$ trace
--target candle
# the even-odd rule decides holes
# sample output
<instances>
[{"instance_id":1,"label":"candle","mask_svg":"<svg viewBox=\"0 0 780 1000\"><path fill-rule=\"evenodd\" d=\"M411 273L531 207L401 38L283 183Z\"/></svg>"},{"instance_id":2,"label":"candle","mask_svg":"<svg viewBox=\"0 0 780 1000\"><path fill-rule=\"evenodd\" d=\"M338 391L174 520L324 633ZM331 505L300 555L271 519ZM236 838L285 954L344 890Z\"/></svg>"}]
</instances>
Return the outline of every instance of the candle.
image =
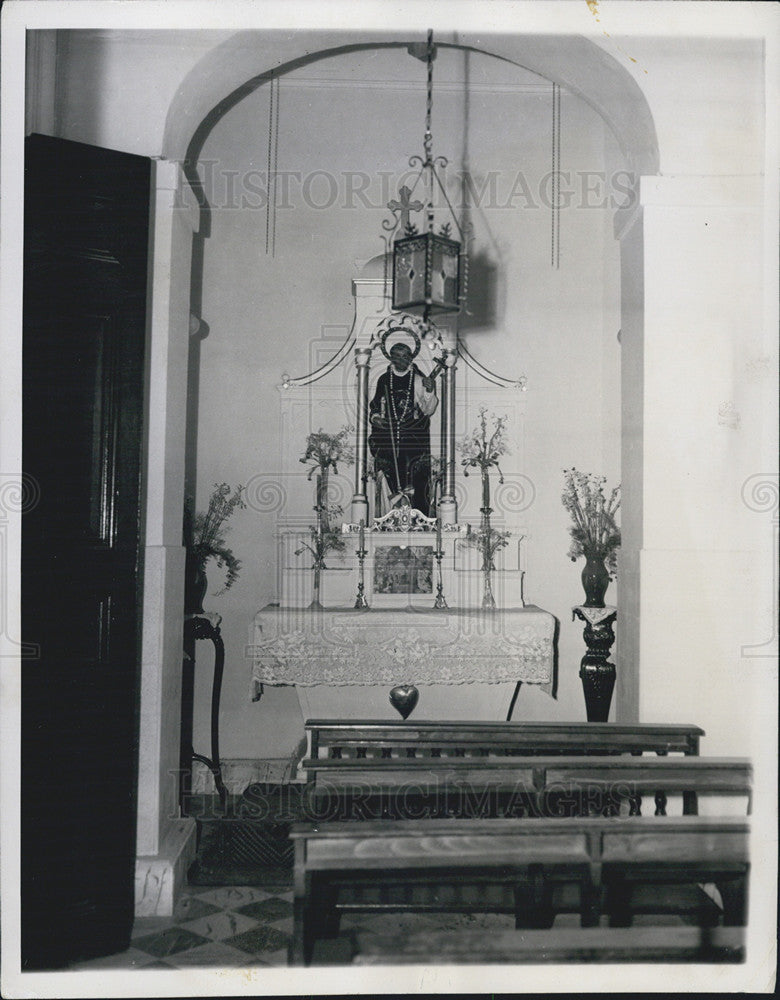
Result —
<instances>
[{"instance_id":1,"label":"candle","mask_svg":"<svg viewBox=\"0 0 780 1000\"><path fill-rule=\"evenodd\" d=\"M364 550L364 521L365 520L361 519L359 529L359 551L362 553Z\"/></svg>"},{"instance_id":2,"label":"candle","mask_svg":"<svg viewBox=\"0 0 780 1000\"><path fill-rule=\"evenodd\" d=\"M436 534L437 550L437 554L442 555L442 526L441 517L439 516L436 520Z\"/></svg>"}]
</instances>

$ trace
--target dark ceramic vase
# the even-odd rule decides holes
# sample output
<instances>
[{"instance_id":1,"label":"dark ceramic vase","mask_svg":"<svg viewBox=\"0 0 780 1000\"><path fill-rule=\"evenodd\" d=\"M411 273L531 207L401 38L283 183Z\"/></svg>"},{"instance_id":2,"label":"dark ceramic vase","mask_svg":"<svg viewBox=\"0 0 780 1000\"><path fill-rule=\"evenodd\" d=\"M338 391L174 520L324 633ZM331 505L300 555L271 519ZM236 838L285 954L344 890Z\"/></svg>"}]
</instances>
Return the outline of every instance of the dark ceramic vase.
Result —
<instances>
[{"instance_id":1,"label":"dark ceramic vase","mask_svg":"<svg viewBox=\"0 0 780 1000\"><path fill-rule=\"evenodd\" d=\"M184 614L204 614L203 601L207 590L208 583L204 568L201 562L188 553L185 568L185 601Z\"/></svg>"},{"instance_id":2,"label":"dark ceramic vase","mask_svg":"<svg viewBox=\"0 0 780 1000\"><path fill-rule=\"evenodd\" d=\"M605 606L604 598L610 581L609 573L605 566L603 558L594 556L588 556L582 572L581 577L586 599L583 606L601 608Z\"/></svg>"}]
</instances>

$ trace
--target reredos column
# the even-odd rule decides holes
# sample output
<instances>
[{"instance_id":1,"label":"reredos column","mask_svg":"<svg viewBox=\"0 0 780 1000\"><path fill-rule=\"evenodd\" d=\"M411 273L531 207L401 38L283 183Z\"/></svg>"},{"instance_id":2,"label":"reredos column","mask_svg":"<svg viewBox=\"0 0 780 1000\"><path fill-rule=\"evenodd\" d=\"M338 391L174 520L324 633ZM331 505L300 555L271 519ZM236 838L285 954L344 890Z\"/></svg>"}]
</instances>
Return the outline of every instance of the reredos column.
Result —
<instances>
[{"instance_id":1,"label":"reredos column","mask_svg":"<svg viewBox=\"0 0 780 1000\"><path fill-rule=\"evenodd\" d=\"M368 404L368 385L371 349L366 347L358 347L354 352L357 377L355 467L355 488L352 500L352 511L351 518L354 523L368 523L368 503L366 491L367 471Z\"/></svg>"},{"instance_id":2,"label":"reredos column","mask_svg":"<svg viewBox=\"0 0 780 1000\"><path fill-rule=\"evenodd\" d=\"M453 347L445 347L443 357L446 366L441 381L442 398L441 431L441 456L443 468L442 489L438 512L443 524L457 524L457 505L455 497L455 379L457 356L457 349Z\"/></svg>"}]
</instances>

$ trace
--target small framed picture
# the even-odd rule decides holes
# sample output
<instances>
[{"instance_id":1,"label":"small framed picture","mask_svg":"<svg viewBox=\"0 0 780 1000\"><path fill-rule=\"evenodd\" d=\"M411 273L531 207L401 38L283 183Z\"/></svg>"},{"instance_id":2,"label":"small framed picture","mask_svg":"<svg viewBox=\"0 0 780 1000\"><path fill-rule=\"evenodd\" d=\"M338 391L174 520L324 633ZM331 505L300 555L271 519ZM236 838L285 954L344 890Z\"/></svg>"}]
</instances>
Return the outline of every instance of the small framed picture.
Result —
<instances>
[{"instance_id":1,"label":"small framed picture","mask_svg":"<svg viewBox=\"0 0 780 1000\"><path fill-rule=\"evenodd\" d=\"M396 595L406 597L417 595L431 595L433 591L433 545L376 545L374 549L373 570L373 595Z\"/></svg>"}]
</instances>

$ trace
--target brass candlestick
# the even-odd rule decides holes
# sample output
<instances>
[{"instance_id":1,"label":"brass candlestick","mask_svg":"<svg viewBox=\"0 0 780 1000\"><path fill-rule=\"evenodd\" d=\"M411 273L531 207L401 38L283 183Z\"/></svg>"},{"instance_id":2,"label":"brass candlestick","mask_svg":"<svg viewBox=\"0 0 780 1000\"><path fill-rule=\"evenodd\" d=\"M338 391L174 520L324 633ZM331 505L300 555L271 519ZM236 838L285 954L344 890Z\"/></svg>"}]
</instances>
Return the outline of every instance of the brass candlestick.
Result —
<instances>
[{"instance_id":1,"label":"brass candlestick","mask_svg":"<svg viewBox=\"0 0 780 1000\"><path fill-rule=\"evenodd\" d=\"M433 604L434 609L447 609L448 605L443 593L443 585L441 564L443 556L442 539L442 526L441 517L437 517L436 526L436 548L434 553L437 563L437 573L438 577L437 588L437 595Z\"/></svg>"},{"instance_id":2,"label":"brass candlestick","mask_svg":"<svg viewBox=\"0 0 780 1000\"><path fill-rule=\"evenodd\" d=\"M357 552L359 567L359 574L357 594L354 609L368 609L369 607L367 600L364 593L364 560L367 553L365 546L365 527L363 519L360 519L359 542Z\"/></svg>"},{"instance_id":3,"label":"brass candlestick","mask_svg":"<svg viewBox=\"0 0 780 1000\"><path fill-rule=\"evenodd\" d=\"M492 565L492 554L490 550L490 545L492 538L492 530L490 520L492 509L490 505L490 488L488 467L484 466L482 470L483 505L480 509L482 516L481 529L483 536L483 588L482 609L494 609L496 605L492 589L491 573Z\"/></svg>"}]
</instances>

